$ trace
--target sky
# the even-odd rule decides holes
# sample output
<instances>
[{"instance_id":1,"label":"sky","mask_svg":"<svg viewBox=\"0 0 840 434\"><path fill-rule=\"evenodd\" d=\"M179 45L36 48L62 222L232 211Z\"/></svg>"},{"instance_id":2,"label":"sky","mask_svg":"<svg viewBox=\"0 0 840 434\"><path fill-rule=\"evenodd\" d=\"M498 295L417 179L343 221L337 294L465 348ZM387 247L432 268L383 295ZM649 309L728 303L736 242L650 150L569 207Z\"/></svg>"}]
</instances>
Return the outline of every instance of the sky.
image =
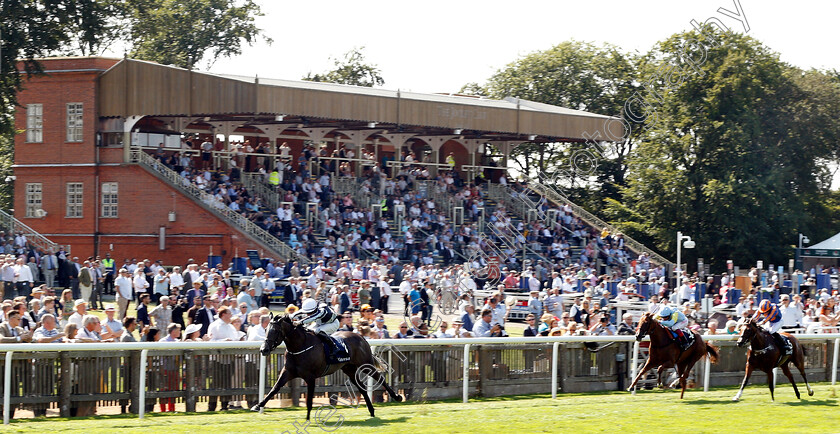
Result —
<instances>
[{"instance_id":1,"label":"sky","mask_svg":"<svg viewBox=\"0 0 840 434\"><path fill-rule=\"evenodd\" d=\"M547 49L567 39L614 44L626 50L647 51L657 42L673 34L691 29L691 19L701 23L714 16L730 29L755 37L780 55L782 60L803 68L840 68L840 51L832 47L840 4L829 2L796 2L737 0L748 27L718 10L739 11L735 0L665 1L523 1L515 2L458 0L413 2L389 1L340 1L299 2L256 0L266 15L256 22L275 43L244 46L242 55L219 60L210 68L211 72L298 80L310 72L325 72L333 66L330 57L340 57L352 48L363 46L367 62L379 66L385 81L384 88L424 92L456 92L467 82L483 82L497 70L525 54Z\"/></svg>"}]
</instances>

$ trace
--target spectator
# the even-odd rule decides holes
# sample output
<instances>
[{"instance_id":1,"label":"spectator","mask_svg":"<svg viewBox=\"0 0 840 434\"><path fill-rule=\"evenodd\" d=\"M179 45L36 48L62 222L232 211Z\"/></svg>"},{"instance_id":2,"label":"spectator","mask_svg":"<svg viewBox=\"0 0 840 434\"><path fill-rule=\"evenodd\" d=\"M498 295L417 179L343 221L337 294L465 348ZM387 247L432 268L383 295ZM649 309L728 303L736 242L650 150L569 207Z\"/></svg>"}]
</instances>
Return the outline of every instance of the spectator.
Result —
<instances>
[{"instance_id":1,"label":"spectator","mask_svg":"<svg viewBox=\"0 0 840 434\"><path fill-rule=\"evenodd\" d=\"M600 336L611 336L616 334L616 330L615 326L610 323L608 315L602 315L599 319L598 323L593 325L590 330L590 334Z\"/></svg>"},{"instance_id":2,"label":"spectator","mask_svg":"<svg viewBox=\"0 0 840 434\"><path fill-rule=\"evenodd\" d=\"M209 326L208 331L211 341L235 341L239 340L239 332L232 324L232 312L226 306L219 309L218 318Z\"/></svg>"},{"instance_id":3,"label":"spectator","mask_svg":"<svg viewBox=\"0 0 840 434\"><path fill-rule=\"evenodd\" d=\"M735 335L739 334L739 333L736 328L737 328L738 324L735 320L728 320L726 324L726 327L725 334L731 335Z\"/></svg>"},{"instance_id":4,"label":"spectator","mask_svg":"<svg viewBox=\"0 0 840 434\"><path fill-rule=\"evenodd\" d=\"M237 295L236 300L238 305L245 304L247 307L246 314L260 307L256 301L256 294L254 286L249 286L246 290L242 291Z\"/></svg>"},{"instance_id":5,"label":"spectator","mask_svg":"<svg viewBox=\"0 0 840 434\"><path fill-rule=\"evenodd\" d=\"M394 338L399 339L406 339L410 337L408 325L406 322L402 322L399 326L399 331L395 334Z\"/></svg>"},{"instance_id":6,"label":"spectator","mask_svg":"<svg viewBox=\"0 0 840 434\"><path fill-rule=\"evenodd\" d=\"M150 299L149 294L145 293L140 293L139 296L139 302L140 302L136 308L137 314L137 320L139 327L144 328L147 326L151 326L151 321L149 317L148 310L148 306Z\"/></svg>"},{"instance_id":7,"label":"spectator","mask_svg":"<svg viewBox=\"0 0 840 434\"><path fill-rule=\"evenodd\" d=\"M633 314L627 312L622 315L622 321L619 325L617 335L635 335L635 328L633 325Z\"/></svg>"},{"instance_id":8,"label":"spectator","mask_svg":"<svg viewBox=\"0 0 840 434\"><path fill-rule=\"evenodd\" d=\"M134 336L134 331L136 330L137 324L136 320L133 316L124 318L122 323L124 331L119 338L120 342L138 342Z\"/></svg>"},{"instance_id":9,"label":"spectator","mask_svg":"<svg viewBox=\"0 0 840 434\"><path fill-rule=\"evenodd\" d=\"M181 329L179 324L171 323L166 326L167 336L159 340L165 342L180 342Z\"/></svg>"},{"instance_id":10,"label":"spectator","mask_svg":"<svg viewBox=\"0 0 840 434\"><path fill-rule=\"evenodd\" d=\"M492 309L488 308L484 308L481 313L481 318L476 325L474 330L474 334L478 337L490 337L494 330L498 328L498 324L491 324L493 313Z\"/></svg>"},{"instance_id":11,"label":"spectator","mask_svg":"<svg viewBox=\"0 0 840 434\"><path fill-rule=\"evenodd\" d=\"M464 314L462 314L460 320L462 324L463 329L468 332L473 332L474 322L473 320L475 309L474 305L470 304L466 304L464 307Z\"/></svg>"},{"instance_id":12,"label":"spectator","mask_svg":"<svg viewBox=\"0 0 840 434\"><path fill-rule=\"evenodd\" d=\"M85 315L83 319L83 327L79 332L75 342L99 342L103 340L100 335L101 327L99 318L93 315Z\"/></svg>"},{"instance_id":13,"label":"spectator","mask_svg":"<svg viewBox=\"0 0 840 434\"><path fill-rule=\"evenodd\" d=\"M133 283L128 272L124 267L119 270L119 277L114 281L115 289L115 296L118 308L118 319L123 320L127 314L129 302L133 299Z\"/></svg>"},{"instance_id":14,"label":"spectator","mask_svg":"<svg viewBox=\"0 0 840 434\"><path fill-rule=\"evenodd\" d=\"M64 329L64 333L66 337L66 342L75 342L76 337L78 332L78 328L75 323L68 323L65 327Z\"/></svg>"},{"instance_id":15,"label":"spectator","mask_svg":"<svg viewBox=\"0 0 840 434\"><path fill-rule=\"evenodd\" d=\"M247 334L247 341L264 341L266 338L266 331L271 319L270 315L262 315L258 317L259 319L259 324L249 327Z\"/></svg>"},{"instance_id":16,"label":"spectator","mask_svg":"<svg viewBox=\"0 0 840 434\"><path fill-rule=\"evenodd\" d=\"M107 305L104 311L106 315L106 319L104 324L104 328L106 332L110 335L114 337L118 337L122 334L123 330L123 326L121 322L115 318L116 310L113 305Z\"/></svg>"},{"instance_id":17,"label":"spectator","mask_svg":"<svg viewBox=\"0 0 840 434\"><path fill-rule=\"evenodd\" d=\"M7 320L0 324L0 343L13 343L30 342L32 339L32 332L23 330L20 326L20 312L12 310L8 314L6 319Z\"/></svg>"},{"instance_id":18,"label":"spectator","mask_svg":"<svg viewBox=\"0 0 840 434\"><path fill-rule=\"evenodd\" d=\"M529 315L535 319L542 315L545 311L543 302L539 299L539 290L535 289L531 289L530 293L530 297L528 301L528 309ZM539 324L535 325L538 326Z\"/></svg>"},{"instance_id":19,"label":"spectator","mask_svg":"<svg viewBox=\"0 0 840 434\"><path fill-rule=\"evenodd\" d=\"M713 335L718 334L718 322L715 320L710 320L707 325L707 330L704 335Z\"/></svg>"},{"instance_id":20,"label":"spectator","mask_svg":"<svg viewBox=\"0 0 840 434\"><path fill-rule=\"evenodd\" d=\"M169 330L169 325L172 321L173 317L173 310L170 306L170 300L169 296L161 296L158 305L148 313L149 317L154 319L154 325L160 330Z\"/></svg>"},{"instance_id":21,"label":"spectator","mask_svg":"<svg viewBox=\"0 0 840 434\"><path fill-rule=\"evenodd\" d=\"M205 336L206 340L201 338L201 326L197 324L189 324L186 328L184 335L184 341L188 341L195 342L200 341L209 340L209 336Z\"/></svg>"},{"instance_id":22,"label":"spectator","mask_svg":"<svg viewBox=\"0 0 840 434\"><path fill-rule=\"evenodd\" d=\"M451 333L447 332L448 326L448 324L444 321L442 321L439 327L439 331L436 332L431 335L434 338L452 338L455 336Z\"/></svg>"},{"instance_id":23,"label":"spectator","mask_svg":"<svg viewBox=\"0 0 840 434\"><path fill-rule=\"evenodd\" d=\"M60 343L65 335L57 329L57 322L54 314L43 314L42 321L42 325L37 329L34 332L32 340L38 343L49 343L56 342ZM1 331L0 335L2 335Z\"/></svg>"},{"instance_id":24,"label":"spectator","mask_svg":"<svg viewBox=\"0 0 840 434\"><path fill-rule=\"evenodd\" d=\"M522 336L529 337L539 336L538 326L536 324L536 317L532 312L526 316L526 328ZM533 299L533 293L532 296Z\"/></svg>"},{"instance_id":25,"label":"spectator","mask_svg":"<svg viewBox=\"0 0 840 434\"><path fill-rule=\"evenodd\" d=\"M87 312L87 304L85 300L79 299L74 302L75 312L68 318L68 322L76 325L78 331L83 328L83 319Z\"/></svg>"}]
</instances>

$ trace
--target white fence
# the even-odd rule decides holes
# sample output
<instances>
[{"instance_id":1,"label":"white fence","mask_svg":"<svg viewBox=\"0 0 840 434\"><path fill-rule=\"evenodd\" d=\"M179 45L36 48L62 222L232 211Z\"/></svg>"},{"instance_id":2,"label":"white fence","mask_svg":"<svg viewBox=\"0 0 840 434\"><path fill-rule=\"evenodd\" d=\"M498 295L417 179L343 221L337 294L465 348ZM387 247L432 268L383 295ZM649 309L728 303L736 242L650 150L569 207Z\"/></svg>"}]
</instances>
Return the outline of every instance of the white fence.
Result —
<instances>
[{"instance_id":1,"label":"white fence","mask_svg":"<svg viewBox=\"0 0 840 434\"><path fill-rule=\"evenodd\" d=\"M139 403L145 402L146 388L146 378L148 351L183 350L218 350L241 349L258 351L261 342L182 342L178 343L140 342L138 343L77 343L35 344L0 344L0 352L5 352L3 411L4 424L9 424L12 375L12 357L15 352L79 352L140 350L140 368L138 374L140 380ZM393 339L369 341L372 347L390 346L395 347L444 347L463 346L463 402L468 402L470 382L469 367L469 354L472 346L494 344L519 345L536 344L552 344L551 369L551 382L552 398L556 398L558 387L558 351L561 343L582 343L586 342L607 343L633 343L631 373L633 378L639 365L640 346L633 336L563 336L559 337L519 337L455 339ZM831 384L836 384L840 343L840 333L833 334L804 334L795 336L800 340L810 340L833 341L833 356L831 374ZM260 355L259 368L259 400L264 397L267 364L265 356ZM702 336L705 341L733 341L737 339L737 335ZM707 357L705 362L704 391L708 391L711 363ZM144 418L145 405L139 405L139 417Z\"/></svg>"}]
</instances>

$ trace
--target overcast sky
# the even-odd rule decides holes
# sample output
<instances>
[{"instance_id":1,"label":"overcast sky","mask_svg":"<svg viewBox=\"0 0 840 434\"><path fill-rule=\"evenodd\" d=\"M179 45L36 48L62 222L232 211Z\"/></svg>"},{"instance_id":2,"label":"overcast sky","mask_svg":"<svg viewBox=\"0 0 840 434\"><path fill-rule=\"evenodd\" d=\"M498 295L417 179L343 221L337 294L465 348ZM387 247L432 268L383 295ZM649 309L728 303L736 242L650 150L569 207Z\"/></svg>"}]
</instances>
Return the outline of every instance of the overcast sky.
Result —
<instances>
[{"instance_id":1,"label":"overcast sky","mask_svg":"<svg viewBox=\"0 0 840 434\"><path fill-rule=\"evenodd\" d=\"M741 23L718 12L721 7L736 13L734 0L700 0L684 2L654 0L648 1L502 1L429 0L422 2L384 1L340 1L296 2L257 0L266 15L257 22L275 42L270 46L264 43L244 48L242 56L219 60L210 71L298 80L309 72L324 72L332 67L329 57L338 57L354 47L363 46L368 61L379 66L385 81L384 88L428 92L456 92L466 82L484 82L493 72L522 55L547 48L570 39L600 43L608 42L629 50L647 51L654 43L675 33L691 29L691 19L701 22L715 16L732 30L749 34L779 53L782 60L804 68L840 68L840 51L833 47L840 4L821 1L819 7L807 6L806 2L739 0L750 31Z\"/></svg>"}]
</instances>

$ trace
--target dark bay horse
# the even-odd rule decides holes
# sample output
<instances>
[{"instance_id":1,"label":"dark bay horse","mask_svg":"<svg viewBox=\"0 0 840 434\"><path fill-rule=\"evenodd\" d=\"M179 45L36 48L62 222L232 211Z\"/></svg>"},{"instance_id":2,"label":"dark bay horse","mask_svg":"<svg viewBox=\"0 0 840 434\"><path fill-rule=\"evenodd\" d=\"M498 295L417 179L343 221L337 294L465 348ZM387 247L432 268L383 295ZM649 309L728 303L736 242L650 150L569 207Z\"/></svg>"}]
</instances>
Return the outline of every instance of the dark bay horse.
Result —
<instances>
[{"instance_id":1,"label":"dark bay horse","mask_svg":"<svg viewBox=\"0 0 840 434\"><path fill-rule=\"evenodd\" d=\"M766 373L772 402L774 398L774 376L772 371L775 367L779 366L792 385L797 398L800 399L800 395L789 366L792 361L801 374L806 385L809 396L813 396L814 392L811 388L805 375L804 364L805 348L791 335L787 333L780 333L790 340L793 350L792 354L784 360L780 359L783 350L779 348L771 334L767 331L759 327L755 321L750 320L744 326L737 342L738 347L743 347L750 343L745 375L739 390L733 399L734 402L739 400L753 370L758 369Z\"/></svg>"},{"instance_id":2,"label":"dark bay horse","mask_svg":"<svg viewBox=\"0 0 840 434\"><path fill-rule=\"evenodd\" d=\"M363 373L364 377L369 376L378 384L383 385L393 401L399 402L403 399L389 386L380 372L386 369L378 359L373 356L371 348L367 341L359 335L351 332L340 332L335 335L343 338L350 355L350 360L344 363L328 364L321 339L301 326L295 326L287 315L273 316L266 333L266 338L260 350L263 355L267 356L282 342L286 344L285 363L278 379L273 387L263 400L250 409L257 412L292 378L302 378L307 384L306 406L308 421L312 410L316 379L333 373L340 369L346 374L365 400L370 415L374 418L374 409L366 389L362 383L363 378L358 378L356 373Z\"/></svg>"},{"instance_id":3,"label":"dark bay horse","mask_svg":"<svg viewBox=\"0 0 840 434\"><path fill-rule=\"evenodd\" d=\"M694 335L694 342L687 350L681 351L678 343L672 339L670 331L655 320L652 313L645 313L640 320L636 336L636 341L641 341L646 335L650 335L650 341L649 358L636 376L627 391L632 390L647 371L655 367L659 367L660 377L663 370L672 367L676 367L679 382L682 389L680 399L682 399L686 388L686 380L691 370L697 361L708 354L714 364L718 359L718 348L704 342L698 333L691 331Z\"/></svg>"}]
</instances>

